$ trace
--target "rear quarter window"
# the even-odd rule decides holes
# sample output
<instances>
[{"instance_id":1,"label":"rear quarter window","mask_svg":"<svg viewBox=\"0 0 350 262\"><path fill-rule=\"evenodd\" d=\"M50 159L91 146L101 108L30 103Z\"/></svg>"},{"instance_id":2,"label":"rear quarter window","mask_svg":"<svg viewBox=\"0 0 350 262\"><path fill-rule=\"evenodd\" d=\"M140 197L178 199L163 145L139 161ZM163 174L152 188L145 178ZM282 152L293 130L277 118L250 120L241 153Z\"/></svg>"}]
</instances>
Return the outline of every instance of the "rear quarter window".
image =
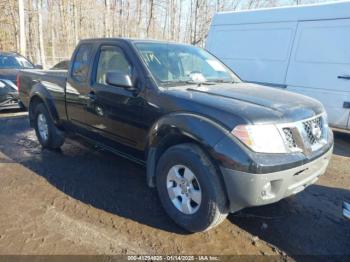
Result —
<instances>
[{"instance_id":1,"label":"rear quarter window","mask_svg":"<svg viewBox=\"0 0 350 262\"><path fill-rule=\"evenodd\" d=\"M90 60L92 51L92 45L88 44L82 44L77 52L73 63L72 70L72 74L71 74L73 79L79 82L86 82L88 77L89 67Z\"/></svg>"}]
</instances>

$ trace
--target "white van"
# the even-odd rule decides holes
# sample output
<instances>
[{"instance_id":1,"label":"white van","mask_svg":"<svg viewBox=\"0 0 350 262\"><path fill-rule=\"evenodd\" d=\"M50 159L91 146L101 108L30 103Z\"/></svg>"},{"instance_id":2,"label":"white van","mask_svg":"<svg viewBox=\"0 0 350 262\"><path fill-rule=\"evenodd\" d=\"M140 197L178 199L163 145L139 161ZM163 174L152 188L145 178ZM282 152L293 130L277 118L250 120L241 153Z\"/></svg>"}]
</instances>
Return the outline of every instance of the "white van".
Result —
<instances>
[{"instance_id":1,"label":"white van","mask_svg":"<svg viewBox=\"0 0 350 262\"><path fill-rule=\"evenodd\" d=\"M350 130L350 1L335 3L282 8L264 9L248 11L217 13L213 19L206 44L206 49L226 63L230 67L244 80L279 87L310 96L322 102L326 109L330 124L334 127Z\"/></svg>"}]
</instances>

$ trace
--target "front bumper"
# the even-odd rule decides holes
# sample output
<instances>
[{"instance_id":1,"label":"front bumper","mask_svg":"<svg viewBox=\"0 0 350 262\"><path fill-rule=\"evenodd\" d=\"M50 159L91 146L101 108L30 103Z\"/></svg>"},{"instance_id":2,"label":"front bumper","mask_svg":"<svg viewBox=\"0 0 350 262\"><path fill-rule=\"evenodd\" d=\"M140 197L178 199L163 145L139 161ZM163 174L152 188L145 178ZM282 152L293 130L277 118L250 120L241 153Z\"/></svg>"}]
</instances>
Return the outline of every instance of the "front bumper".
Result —
<instances>
[{"instance_id":1,"label":"front bumper","mask_svg":"<svg viewBox=\"0 0 350 262\"><path fill-rule=\"evenodd\" d=\"M302 165L281 171L261 174L248 173L246 172L233 170L226 167L220 167L221 171L223 175L230 204L229 208L230 212L234 212L246 207L264 205L276 202L284 198L297 193L303 190L308 186L316 182L319 176L324 174L331 158L333 147L331 147L327 152L312 161Z\"/></svg>"}]
</instances>

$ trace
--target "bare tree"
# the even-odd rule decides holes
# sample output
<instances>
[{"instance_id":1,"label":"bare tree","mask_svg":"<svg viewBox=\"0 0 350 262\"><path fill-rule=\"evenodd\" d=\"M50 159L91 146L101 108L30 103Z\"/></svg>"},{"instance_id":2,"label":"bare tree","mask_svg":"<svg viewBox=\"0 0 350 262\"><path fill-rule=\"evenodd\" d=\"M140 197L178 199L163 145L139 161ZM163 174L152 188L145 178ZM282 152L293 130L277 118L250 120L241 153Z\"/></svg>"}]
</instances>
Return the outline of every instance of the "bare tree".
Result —
<instances>
[{"instance_id":1,"label":"bare tree","mask_svg":"<svg viewBox=\"0 0 350 262\"><path fill-rule=\"evenodd\" d=\"M16 50L27 56L35 62L50 65L64 59L68 59L79 39L97 37L131 37L160 39L191 43L200 46L204 45L213 15L217 12L285 5L292 4L296 5L324 1L324 0L208 0L70 0L0 0L0 7L2 11L0 15L0 48L6 50Z\"/></svg>"},{"instance_id":2,"label":"bare tree","mask_svg":"<svg viewBox=\"0 0 350 262\"><path fill-rule=\"evenodd\" d=\"M153 20L154 4L154 0L149 0L150 4L149 2L150 6L149 11L149 15L147 27L147 37L151 36L150 35L150 28Z\"/></svg>"},{"instance_id":3,"label":"bare tree","mask_svg":"<svg viewBox=\"0 0 350 262\"><path fill-rule=\"evenodd\" d=\"M19 43L20 47L19 49L21 54L25 56L26 54L26 42L25 25L24 8L24 4L23 0L18 0L18 4L19 22L19 35L20 35L19 39Z\"/></svg>"},{"instance_id":4,"label":"bare tree","mask_svg":"<svg viewBox=\"0 0 350 262\"><path fill-rule=\"evenodd\" d=\"M44 66L42 67L46 67L45 50L43 32L43 23L42 19L43 5L43 0L38 0L37 5L38 19L39 43L40 56L41 64Z\"/></svg>"}]
</instances>

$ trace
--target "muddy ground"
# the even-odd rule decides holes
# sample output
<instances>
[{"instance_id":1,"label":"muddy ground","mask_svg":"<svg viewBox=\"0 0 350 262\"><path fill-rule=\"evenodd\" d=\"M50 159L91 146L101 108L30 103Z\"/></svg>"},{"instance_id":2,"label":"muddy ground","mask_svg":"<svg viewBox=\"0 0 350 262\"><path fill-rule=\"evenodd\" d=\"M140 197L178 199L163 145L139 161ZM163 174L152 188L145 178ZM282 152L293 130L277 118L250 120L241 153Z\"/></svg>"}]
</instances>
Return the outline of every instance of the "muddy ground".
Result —
<instances>
[{"instance_id":1,"label":"muddy ground","mask_svg":"<svg viewBox=\"0 0 350 262\"><path fill-rule=\"evenodd\" d=\"M341 204L343 199L350 199L350 135L336 134L336 143L333 158L326 174L316 183L297 195L269 206L246 209L236 214L231 214L225 222L215 229L205 233L187 234L170 220L161 207L155 191L147 187L145 181L145 170L133 163L106 152L99 151L87 144L68 139L60 151L53 152L41 149L25 115L10 113L0 114L0 254L190 254L269 255L290 256L310 254L315 255L350 255L350 222L341 217Z\"/></svg>"}]
</instances>

